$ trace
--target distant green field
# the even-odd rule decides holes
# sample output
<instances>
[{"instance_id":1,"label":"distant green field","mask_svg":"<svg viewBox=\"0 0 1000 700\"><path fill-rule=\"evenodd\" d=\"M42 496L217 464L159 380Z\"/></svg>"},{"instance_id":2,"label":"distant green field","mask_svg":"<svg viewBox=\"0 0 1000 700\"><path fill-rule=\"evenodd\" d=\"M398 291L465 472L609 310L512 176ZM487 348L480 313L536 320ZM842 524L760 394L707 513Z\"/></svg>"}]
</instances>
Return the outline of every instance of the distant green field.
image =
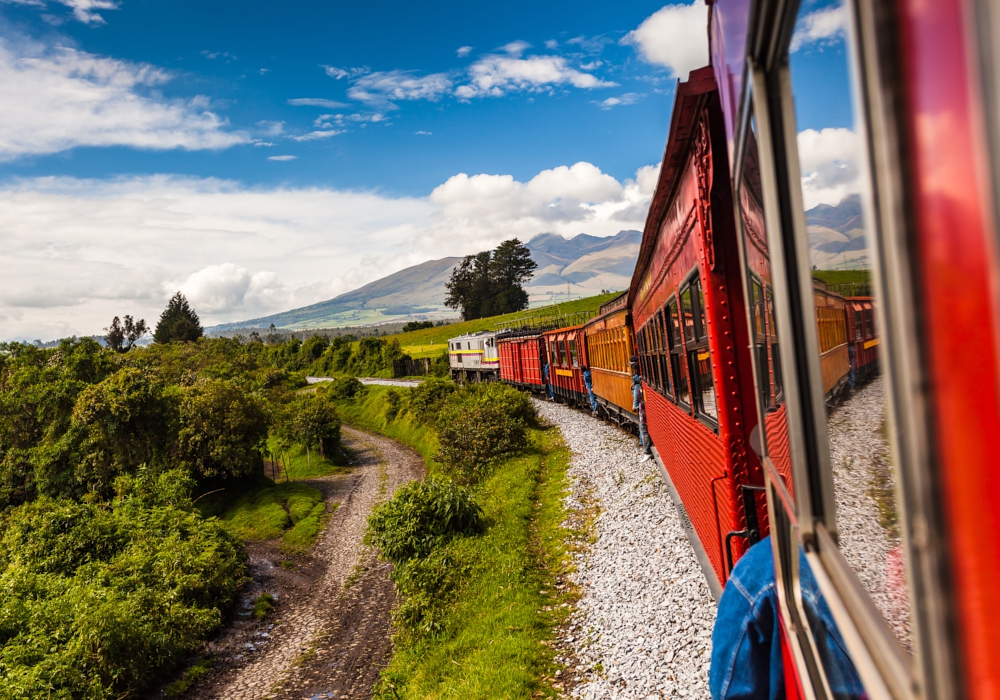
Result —
<instances>
[{"instance_id":1,"label":"distant green field","mask_svg":"<svg viewBox=\"0 0 1000 700\"><path fill-rule=\"evenodd\" d=\"M404 333L386 336L387 340L397 339L404 352L415 358L435 356L447 349L447 341L451 338L468 333L493 329L499 323L509 323L521 318L528 318L538 316L566 316L581 312L597 312L599 306L617 296L620 291L607 294L594 296L545 307L539 307L516 313L491 317Z\"/></svg>"},{"instance_id":2,"label":"distant green field","mask_svg":"<svg viewBox=\"0 0 1000 700\"><path fill-rule=\"evenodd\" d=\"M871 281L871 275L869 270L812 270L813 277L823 280L827 285L846 284L869 284Z\"/></svg>"}]
</instances>

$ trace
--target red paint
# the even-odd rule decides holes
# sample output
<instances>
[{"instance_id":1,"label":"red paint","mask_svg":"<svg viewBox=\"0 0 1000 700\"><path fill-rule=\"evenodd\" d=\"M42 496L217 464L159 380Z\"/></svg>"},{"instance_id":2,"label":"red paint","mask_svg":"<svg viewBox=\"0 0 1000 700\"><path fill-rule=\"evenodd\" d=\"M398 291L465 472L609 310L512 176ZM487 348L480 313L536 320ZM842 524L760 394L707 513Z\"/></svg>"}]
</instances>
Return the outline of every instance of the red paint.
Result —
<instances>
[{"instance_id":1,"label":"red paint","mask_svg":"<svg viewBox=\"0 0 1000 700\"><path fill-rule=\"evenodd\" d=\"M587 364L584 332L582 324L546 332L542 334L542 350L549 364L549 381L556 396L568 402L582 404L589 402L587 391L583 381L582 368ZM575 362L572 356L572 349L575 345L577 355Z\"/></svg>"},{"instance_id":2,"label":"red paint","mask_svg":"<svg viewBox=\"0 0 1000 700\"><path fill-rule=\"evenodd\" d=\"M526 337L504 338L498 340L498 351L500 359L500 375L502 380L524 388L540 390L544 388L540 346L540 337L536 335Z\"/></svg>"},{"instance_id":3,"label":"red paint","mask_svg":"<svg viewBox=\"0 0 1000 700\"><path fill-rule=\"evenodd\" d=\"M1000 583L1000 409L998 363L991 278L997 270L992 243L995 234L982 195L986 188L979 178L988 149L979 116L983 112L979 97L970 87L976 78L965 31L965 4L959 0L897 0L906 104L903 128L912 158L905 172L910 179L921 285L924 291L923 317L935 424L934 444L943 490L952 558L953 586L960 623L967 697L977 700L1000 699L1000 618L995 611Z\"/></svg>"}]
</instances>

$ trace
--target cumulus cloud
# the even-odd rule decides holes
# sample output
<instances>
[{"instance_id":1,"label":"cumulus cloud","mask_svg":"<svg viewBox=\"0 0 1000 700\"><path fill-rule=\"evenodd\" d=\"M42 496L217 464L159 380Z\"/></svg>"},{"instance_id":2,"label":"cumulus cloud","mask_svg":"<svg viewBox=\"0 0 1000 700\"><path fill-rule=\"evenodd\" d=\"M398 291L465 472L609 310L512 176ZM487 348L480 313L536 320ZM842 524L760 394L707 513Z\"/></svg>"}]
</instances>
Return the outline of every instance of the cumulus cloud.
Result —
<instances>
[{"instance_id":1,"label":"cumulus cloud","mask_svg":"<svg viewBox=\"0 0 1000 700\"><path fill-rule=\"evenodd\" d=\"M808 210L820 203L836 205L846 196L860 192L862 184L859 163L861 144L856 133L846 128L825 128L819 131L810 128L800 132L797 137L803 194L805 206Z\"/></svg>"},{"instance_id":2,"label":"cumulus cloud","mask_svg":"<svg viewBox=\"0 0 1000 700\"><path fill-rule=\"evenodd\" d=\"M105 24L105 19L95 11L102 10L114 10L119 8L120 3L115 0L54 0L59 4L63 5L71 9L73 16L76 20L86 24ZM30 5L46 8L46 3L42 0L2 0L12 4Z\"/></svg>"},{"instance_id":3,"label":"cumulus cloud","mask_svg":"<svg viewBox=\"0 0 1000 700\"><path fill-rule=\"evenodd\" d=\"M347 93L350 98L384 109L395 109L394 101L415 100L424 100L435 101L450 91L452 84L451 78L446 73L438 73L420 76L415 71L403 70L394 70L385 72L375 72L357 79Z\"/></svg>"},{"instance_id":4,"label":"cumulus cloud","mask_svg":"<svg viewBox=\"0 0 1000 700\"><path fill-rule=\"evenodd\" d=\"M309 106L324 107L330 109L346 108L350 105L338 101L322 98L294 98L287 101L288 104L294 106Z\"/></svg>"},{"instance_id":5,"label":"cumulus cloud","mask_svg":"<svg viewBox=\"0 0 1000 700\"><path fill-rule=\"evenodd\" d=\"M469 55L474 48L471 46L462 46L456 50L457 57L461 58Z\"/></svg>"},{"instance_id":6,"label":"cumulus cloud","mask_svg":"<svg viewBox=\"0 0 1000 700\"><path fill-rule=\"evenodd\" d=\"M536 55L522 58L521 54L530 46L523 42L513 42L504 47L505 54L493 54L485 56L470 66L468 73L468 83L457 87L454 94L461 99L467 100L478 97L496 97L512 92L549 90L554 87L568 85L579 88L588 89L614 87L616 83L603 81L591 74L573 68L565 57L557 56Z\"/></svg>"},{"instance_id":7,"label":"cumulus cloud","mask_svg":"<svg viewBox=\"0 0 1000 700\"><path fill-rule=\"evenodd\" d=\"M706 5L700 0L695 0L691 5L681 4L665 6L643 21L640 26L623 37L621 43L634 46L646 62L668 68L674 78L686 79L690 71L708 64L708 13Z\"/></svg>"},{"instance_id":8,"label":"cumulus cloud","mask_svg":"<svg viewBox=\"0 0 1000 700\"><path fill-rule=\"evenodd\" d=\"M629 105L636 103L643 95L636 93L626 93L617 97L610 97L597 103L600 108L604 110L608 110L616 106Z\"/></svg>"},{"instance_id":9,"label":"cumulus cloud","mask_svg":"<svg viewBox=\"0 0 1000 700\"><path fill-rule=\"evenodd\" d=\"M621 183L588 162L545 170L524 183L504 174L460 174L448 179L425 198L388 197L379 193L311 188L249 188L227 181L158 176L97 181L68 178L41 178L11 182L0 188L0 267L6 271L0 291L0 337L51 338L100 332L114 315L131 314L155 321L170 294L179 289L188 293L206 324L248 319L325 300L413 264L441 257L479 252L515 235L526 241L539 233L612 235L622 229L642 227L659 166L648 166Z\"/></svg>"},{"instance_id":10,"label":"cumulus cloud","mask_svg":"<svg viewBox=\"0 0 1000 700\"><path fill-rule=\"evenodd\" d=\"M822 46L835 43L843 39L846 33L847 13L846 5L838 5L820 9L803 16L797 21L790 48L790 52L795 52L808 47L816 45Z\"/></svg>"},{"instance_id":11,"label":"cumulus cloud","mask_svg":"<svg viewBox=\"0 0 1000 700\"><path fill-rule=\"evenodd\" d=\"M126 146L147 149L220 149L251 141L247 134L228 130L228 122L212 112L207 98L166 99L154 91L171 80L171 74L153 66L105 58L63 46L45 47L25 41L14 44L9 38L0 38L0 102L5 106L0 112L0 160L10 160L24 155L53 153L81 146Z\"/></svg>"}]
</instances>

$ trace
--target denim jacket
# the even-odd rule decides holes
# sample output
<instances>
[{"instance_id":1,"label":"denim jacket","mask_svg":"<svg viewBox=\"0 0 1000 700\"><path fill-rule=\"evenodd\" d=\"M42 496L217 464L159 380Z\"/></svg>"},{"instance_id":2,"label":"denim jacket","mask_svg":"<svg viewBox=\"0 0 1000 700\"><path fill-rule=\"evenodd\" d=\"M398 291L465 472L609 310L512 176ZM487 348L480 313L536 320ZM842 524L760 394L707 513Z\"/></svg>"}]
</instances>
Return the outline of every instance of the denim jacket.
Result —
<instances>
[{"instance_id":1,"label":"denim jacket","mask_svg":"<svg viewBox=\"0 0 1000 700\"><path fill-rule=\"evenodd\" d=\"M772 546L769 536L749 549L733 569L720 601L714 630L709 684L712 700L782 700L785 696L785 681ZM867 697L828 607L819 590L810 568L800 548L799 574L803 600L809 626L820 650L821 661L835 698L839 700L859 700Z\"/></svg>"}]
</instances>

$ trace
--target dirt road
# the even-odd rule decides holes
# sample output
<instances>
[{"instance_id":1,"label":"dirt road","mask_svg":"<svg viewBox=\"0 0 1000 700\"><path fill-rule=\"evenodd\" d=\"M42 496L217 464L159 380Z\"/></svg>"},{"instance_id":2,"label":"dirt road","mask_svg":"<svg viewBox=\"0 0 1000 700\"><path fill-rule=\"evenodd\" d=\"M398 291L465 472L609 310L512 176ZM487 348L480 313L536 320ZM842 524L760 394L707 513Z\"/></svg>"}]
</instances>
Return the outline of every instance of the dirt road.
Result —
<instances>
[{"instance_id":1,"label":"dirt road","mask_svg":"<svg viewBox=\"0 0 1000 700\"><path fill-rule=\"evenodd\" d=\"M246 594L247 604L264 590L278 598L278 610L262 622L252 621L248 611L206 649L215 663L210 674L191 688L186 697L252 700L267 698L369 698L371 687L391 655L390 615L395 598L388 567L361 544L368 514L376 504L390 497L400 485L422 476L425 465L415 452L389 439L344 427L341 438L359 461L350 473L312 479L306 482L322 491L329 509L337 508L310 556L288 561L272 542L248 545L253 582Z\"/></svg>"}]
</instances>

